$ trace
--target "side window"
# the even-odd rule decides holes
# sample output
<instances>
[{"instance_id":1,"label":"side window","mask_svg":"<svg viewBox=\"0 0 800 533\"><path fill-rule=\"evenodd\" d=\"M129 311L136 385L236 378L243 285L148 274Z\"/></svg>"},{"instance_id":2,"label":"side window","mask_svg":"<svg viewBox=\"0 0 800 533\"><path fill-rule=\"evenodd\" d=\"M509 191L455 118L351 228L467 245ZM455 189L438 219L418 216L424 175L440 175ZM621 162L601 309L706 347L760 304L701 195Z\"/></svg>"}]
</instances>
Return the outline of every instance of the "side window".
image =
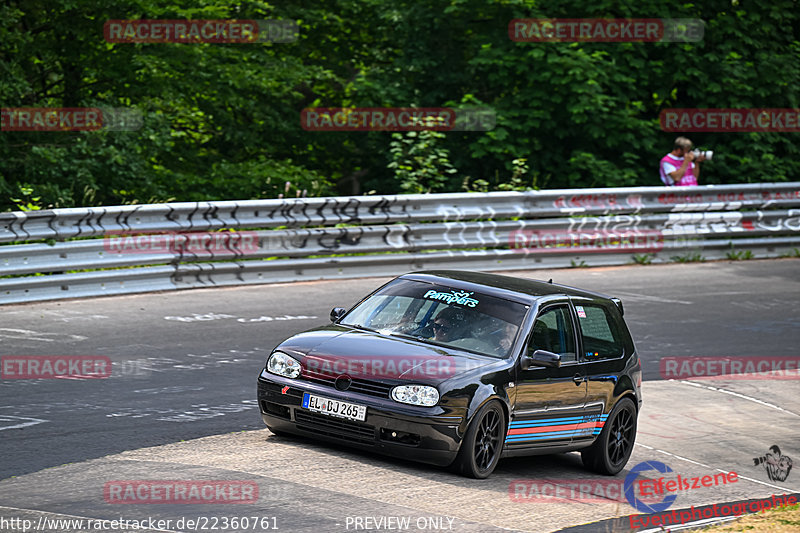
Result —
<instances>
[{"instance_id":1,"label":"side window","mask_svg":"<svg viewBox=\"0 0 800 533\"><path fill-rule=\"evenodd\" d=\"M595 305L576 305L579 325L583 338L584 349L587 360L595 360L619 357L623 355L623 348L622 337L615 322L604 307Z\"/></svg>"},{"instance_id":2,"label":"side window","mask_svg":"<svg viewBox=\"0 0 800 533\"><path fill-rule=\"evenodd\" d=\"M574 331L568 308L563 306L546 309L538 316L534 324L528 348L530 353L536 350L544 350L561 355L562 363L572 362L577 360L574 336Z\"/></svg>"}]
</instances>

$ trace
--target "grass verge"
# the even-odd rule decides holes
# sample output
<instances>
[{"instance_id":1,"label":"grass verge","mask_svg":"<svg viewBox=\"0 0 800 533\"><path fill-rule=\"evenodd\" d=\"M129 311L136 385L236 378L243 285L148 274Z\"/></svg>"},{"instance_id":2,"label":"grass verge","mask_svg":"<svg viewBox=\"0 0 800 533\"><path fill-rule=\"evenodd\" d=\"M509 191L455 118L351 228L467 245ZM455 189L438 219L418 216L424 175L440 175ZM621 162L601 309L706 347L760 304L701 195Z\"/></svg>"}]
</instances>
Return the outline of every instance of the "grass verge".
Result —
<instances>
[{"instance_id":1,"label":"grass verge","mask_svg":"<svg viewBox=\"0 0 800 533\"><path fill-rule=\"evenodd\" d=\"M800 504L791 506L782 507L744 516L736 520L727 523L705 528L699 531L713 533L730 533L737 532L758 533L784 533L800 531Z\"/></svg>"}]
</instances>

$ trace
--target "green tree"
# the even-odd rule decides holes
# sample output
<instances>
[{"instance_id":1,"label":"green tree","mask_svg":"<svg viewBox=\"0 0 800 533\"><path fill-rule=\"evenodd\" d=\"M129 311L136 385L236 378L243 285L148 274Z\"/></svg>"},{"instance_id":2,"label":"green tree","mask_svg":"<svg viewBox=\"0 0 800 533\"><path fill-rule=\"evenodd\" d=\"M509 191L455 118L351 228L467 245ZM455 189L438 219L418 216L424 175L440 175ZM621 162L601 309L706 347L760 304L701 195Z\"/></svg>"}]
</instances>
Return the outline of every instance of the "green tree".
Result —
<instances>
[{"instance_id":1,"label":"green tree","mask_svg":"<svg viewBox=\"0 0 800 533\"><path fill-rule=\"evenodd\" d=\"M0 106L5 107L107 107L136 109L145 118L139 131L62 133L0 132L0 209L15 209L24 187L41 207L181 200L246 199L302 194L317 195L462 190L466 181L481 189L658 185L657 164L677 134L660 131L658 114L666 108L800 107L800 14L796 0L776 0L767 5L743 0L711 0L701 3L666 4L654 1L510 0L488 3L481 0L321 0L314 3L202 0L187 8L160 0L10 0L0 6ZM417 136L412 144L427 144L422 163L410 160L411 147L388 132L315 132L302 129L299 114L306 107L457 107L465 104L494 109L498 125L489 132L451 131L439 136ZM513 42L506 29L513 18L580 17L698 18L706 21L704 40L691 43L619 43ZM110 19L188 19L286 19L298 21L300 29L296 42L245 44L114 44L102 39L103 23ZM690 133L696 145L716 151L714 161L704 164L700 183L722 183L795 180L800 172L800 133ZM514 160L528 165L523 175L518 174ZM436 153L447 153L445 166Z\"/></svg>"},{"instance_id":2,"label":"green tree","mask_svg":"<svg viewBox=\"0 0 800 533\"><path fill-rule=\"evenodd\" d=\"M390 145L392 160L387 167L394 170L394 177L403 192L414 193L442 192L445 187L449 177L458 171L450 164L448 151L437 146L439 141L446 136L441 132L425 130L427 131L411 131L404 134L394 133Z\"/></svg>"}]
</instances>

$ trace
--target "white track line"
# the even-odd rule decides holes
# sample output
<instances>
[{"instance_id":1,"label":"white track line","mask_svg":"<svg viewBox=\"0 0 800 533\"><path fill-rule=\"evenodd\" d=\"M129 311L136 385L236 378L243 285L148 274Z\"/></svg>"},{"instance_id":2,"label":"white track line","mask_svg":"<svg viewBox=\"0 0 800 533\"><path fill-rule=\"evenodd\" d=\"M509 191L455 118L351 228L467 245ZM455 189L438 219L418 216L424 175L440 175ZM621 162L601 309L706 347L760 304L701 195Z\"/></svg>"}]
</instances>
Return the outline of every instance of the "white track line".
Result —
<instances>
[{"instance_id":1,"label":"white track line","mask_svg":"<svg viewBox=\"0 0 800 533\"><path fill-rule=\"evenodd\" d=\"M717 387L714 387L686 380L677 380L678 382L700 388L731 395L743 399L771 408L784 412L791 415L800 417L800 415L776 405L755 398L731 391Z\"/></svg>"},{"instance_id":2,"label":"white track line","mask_svg":"<svg viewBox=\"0 0 800 533\"><path fill-rule=\"evenodd\" d=\"M690 381L684 380L670 380L699 388L703 388L712 391L727 394L771 408L784 412L788 414L800 417L797 413L792 412L773 404L748 396L721 388L704 385ZM729 472L672 453L639 443L637 441L636 445L673 457L677 459L720 472L728 474ZM787 488L774 485L762 481L737 474L739 478L786 492ZM794 488L790 488L794 492L800 492Z\"/></svg>"},{"instance_id":3,"label":"white track line","mask_svg":"<svg viewBox=\"0 0 800 533\"><path fill-rule=\"evenodd\" d=\"M727 474L731 472L725 470L713 467L663 450L636 442L635 445L641 446L647 449L655 451L675 458L687 462L722 473ZM746 480L772 488L778 489L784 493L788 490L795 492L800 492L800 490L793 488L782 487L744 476L737 473L738 478Z\"/></svg>"}]
</instances>

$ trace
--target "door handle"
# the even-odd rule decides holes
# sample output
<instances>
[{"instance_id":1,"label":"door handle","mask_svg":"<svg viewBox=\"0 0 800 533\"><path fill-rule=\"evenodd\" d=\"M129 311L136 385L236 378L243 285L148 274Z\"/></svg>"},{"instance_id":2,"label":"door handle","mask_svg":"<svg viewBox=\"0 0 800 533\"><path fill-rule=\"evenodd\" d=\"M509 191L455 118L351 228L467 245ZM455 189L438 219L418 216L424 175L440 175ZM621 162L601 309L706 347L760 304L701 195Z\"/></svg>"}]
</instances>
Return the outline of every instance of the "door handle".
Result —
<instances>
[{"instance_id":1,"label":"door handle","mask_svg":"<svg viewBox=\"0 0 800 533\"><path fill-rule=\"evenodd\" d=\"M578 374L575 374L573 378L574 383L578 386L583 382L585 381L585 378Z\"/></svg>"}]
</instances>

